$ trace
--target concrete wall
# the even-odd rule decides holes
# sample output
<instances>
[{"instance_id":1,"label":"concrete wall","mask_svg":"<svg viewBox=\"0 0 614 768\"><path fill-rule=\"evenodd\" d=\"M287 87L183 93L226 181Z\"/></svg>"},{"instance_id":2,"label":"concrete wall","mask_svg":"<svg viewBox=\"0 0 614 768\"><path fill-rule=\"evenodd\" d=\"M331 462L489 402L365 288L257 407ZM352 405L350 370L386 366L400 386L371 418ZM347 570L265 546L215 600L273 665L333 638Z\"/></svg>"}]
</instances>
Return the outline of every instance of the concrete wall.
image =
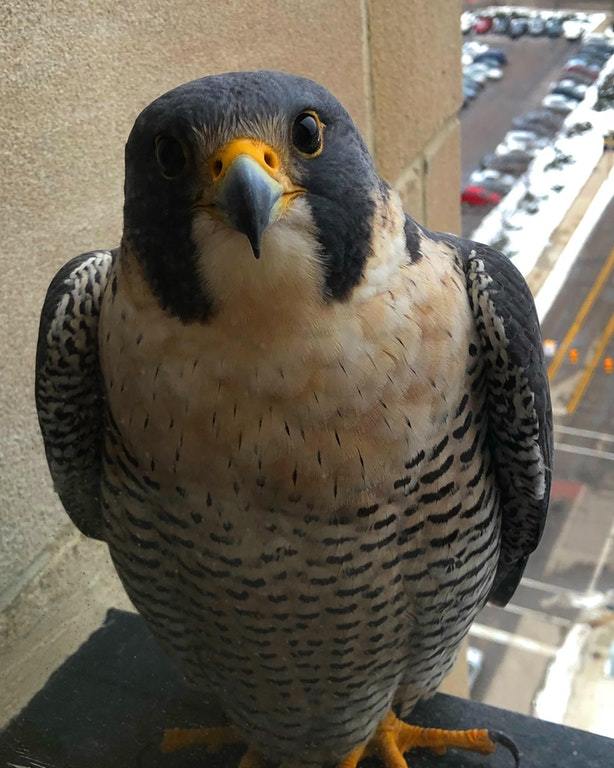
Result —
<instances>
[{"instance_id":1,"label":"concrete wall","mask_svg":"<svg viewBox=\"0 0 614 768\"><path fill-rule=\"evenodd\" d=\"M0 608L9 605L27 582L54 560L55 544L64 534L67 520L52 492L37 426L33 400L34 353L40 307L51 276L66 259L87 249L116 246L120 238L124 141L138 112L157 95L181 82L206 74L234 69L275 68L303 74L323 82L348 107L375 154L382 175L400 189L408 211L431 227L459 232L459 134L456 114L460 100L459 2L455 0L283 0L178 0L174 2L147 0L126 4L100 0L7 0L0 10L0 57L4 70L0 85L1 220L0 341L2 352L0 376Z\"/></svg>"}]
</instances>

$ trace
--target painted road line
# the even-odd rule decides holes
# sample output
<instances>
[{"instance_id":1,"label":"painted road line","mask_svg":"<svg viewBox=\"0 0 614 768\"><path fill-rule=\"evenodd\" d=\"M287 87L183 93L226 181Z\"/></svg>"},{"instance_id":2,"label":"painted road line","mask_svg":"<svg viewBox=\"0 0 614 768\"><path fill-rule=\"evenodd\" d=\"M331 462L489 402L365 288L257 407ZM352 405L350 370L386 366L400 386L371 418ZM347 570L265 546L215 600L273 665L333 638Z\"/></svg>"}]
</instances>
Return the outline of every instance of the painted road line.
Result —
<instances>
[{"instance_id":1,"label":"painted road line","mask_svg":"<svg viewBox=\"0 0 614 768\"><path fill-rule=\"evenodd\" d=\"M605 352L610 340L614 334L614 313L612 313L608 323L601 335L598 341L595 351L571 397L567 405L567 414L573 414L577 408L584 394L590 383L601 358ZM614 249L610 255L614 258Z\"/></svg>"},{"instance_id":2,"label":"painted road line","mask_svg":"<svg viewBox=\"0 0 614 768\"><path fill-rule=\"evenodd\" d=\"M569 239L535 298L535 303L539 319L542 324L559 293L572 267L593 230L614 195L614 168L601 186L587 209L578 226Z\"/></svg>"},{"instance_id":3,"label":"painted road line","mask_svg":"<svg viewBox=\"0 0 614 768\"><path fill-rule=\"evenodd\" d=\"M590 430L566 426L556 423L554 425L554 431L573 436L606 442L614 442L614 434L606 433Z\"/></svg>"},{"instance_id":4,"label":"painted road line","mask_svg":"<svg viewBox=\"0 0 614 768\"><path fill-rule=\"evenodd\" d=\"M499 606L502 611L516 615L533 618L543 623L551 624L567 628L573 624L572 620L542 611L535 609L526 607L512 603L509 603L504 606Z\"/></svg>"},{"instance_id":5,"label":"painted road line","mask_svg":"<svg viewBox=\"0 0 614 768\"><path fill-rule=\"evenodd\" d=\"M614 268L614 249L613 249L598 275L558 349L548 369L548 377L552 381L556 375L567 354L569 348L575 337L580 330L588 314L595 302Z\"/></svg>"},{"instance_id":6,"label":"painted road line","mask_svg":"<svg viewBox=\"0 0 614 768\"><path fill-rule=\"evenodd\" d=\"M564 452L593 457L610 461L614 461L614 452L603 451L586 447L563 443L555 443L555 450L559 450Z\"/></svg>"},{"instance_id":7,"label":"painted road line","mask_svg":"<svg viewBox=\"0 0 614 768\"><path fill-rule=\"evenodd\" d=\"M555 656L558 649L556 647L519 635L503 630L480 624L473 624L469 631L469 635L478 638L530 652L550 657Z\"/></svg>"},{"instance_id":8,"label":"painted road line","mask_svg":"<svg viewBox=\"0 0 614 768\"><path fill-rule=\"evenodd\" d=\"M547 583L536 580L529 577L525 577L523 576L521 580L521 585L530 588L553 594L577 595L582 594L575 590L557 585Z\"/></svg>"}]
</instances>

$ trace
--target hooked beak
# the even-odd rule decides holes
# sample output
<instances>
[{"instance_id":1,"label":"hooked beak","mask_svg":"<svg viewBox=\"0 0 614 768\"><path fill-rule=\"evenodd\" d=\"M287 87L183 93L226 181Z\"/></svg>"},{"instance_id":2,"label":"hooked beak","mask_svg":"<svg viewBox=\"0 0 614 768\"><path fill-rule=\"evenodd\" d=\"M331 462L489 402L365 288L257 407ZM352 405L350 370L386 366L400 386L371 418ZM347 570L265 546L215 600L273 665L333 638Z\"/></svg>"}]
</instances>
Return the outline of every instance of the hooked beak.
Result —
<instances>
[{"instance_id":1,"label":"hooked beak","mask_svg":"<svg viewBox=\"0 0 614 768\"><path fill-rule=\"evenodd\" d=\"M258 140L242 138L232 140L213 155L209 162L211 174L215 187L215 206L229 223L248 238L255 257L259 259L262 234L269 225L278 218L287 202L304 190L291 185L282 172L278 155L270 146Z\"/></svg>"}]
</instances>

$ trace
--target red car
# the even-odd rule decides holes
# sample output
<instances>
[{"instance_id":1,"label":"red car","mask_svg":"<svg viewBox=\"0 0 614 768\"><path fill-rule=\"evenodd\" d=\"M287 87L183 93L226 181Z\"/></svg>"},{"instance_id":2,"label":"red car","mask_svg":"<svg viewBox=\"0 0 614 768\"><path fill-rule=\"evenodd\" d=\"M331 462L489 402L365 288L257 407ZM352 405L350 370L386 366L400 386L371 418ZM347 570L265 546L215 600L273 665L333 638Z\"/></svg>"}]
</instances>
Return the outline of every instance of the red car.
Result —
<instances>
[{"instance_id":1,"label":"red car","mask_svg":"<svg viewBox=\"0 0 614 768\"><path fill-rule=\"evenodd\" d=\"M490 191L481 186L475 185L469 185L462 190L460 202L475 206L485 206L498 204L501 200L502 196L496 192Z\"/></svg>"},{"instance_id":2,"label":"red car","mask_svg":"<svg viewBox=\"0 0 614 768\"><path fill-rule=\"evenodd\" d=\"M492 19L488 17L479 17L474 24L473 29L475 33L482 34L489 32L492 26Z\"/></svg>"},{"instance_id":3,"label":"red car","mask_svg":"<svg viewBox=\"0 0 614 768\"><path fill-rule=\"evenodd\" d=\"M563 71L573 75L577 75L590 82L594 82L597 78L600 71L598 67L588 66L579 64L565 66Z\"/></svg>"}]
</instances>

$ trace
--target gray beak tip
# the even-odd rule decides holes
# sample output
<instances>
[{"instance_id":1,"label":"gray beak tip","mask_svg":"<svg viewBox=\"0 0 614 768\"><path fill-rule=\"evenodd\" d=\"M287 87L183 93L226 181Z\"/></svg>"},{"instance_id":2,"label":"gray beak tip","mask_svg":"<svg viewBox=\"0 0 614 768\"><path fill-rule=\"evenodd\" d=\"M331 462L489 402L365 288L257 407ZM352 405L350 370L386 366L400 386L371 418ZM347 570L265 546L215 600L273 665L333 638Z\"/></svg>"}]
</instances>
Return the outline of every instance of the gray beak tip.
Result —
<instances>
[{"instance_id":1,"label":"gray beak tip","mask_svg":"<svg viewBox=\"0 0 614 768\"><path fill-rule=\"evenodd\" d=\"M281 195L281 185L267 174L257 163L247 156L241 156L235 160L222 183L220 202L231 224L248 238L255 258L260 259L260 243L263 232L270 223L272 210Z\"/></svg>"}]
</instances>

